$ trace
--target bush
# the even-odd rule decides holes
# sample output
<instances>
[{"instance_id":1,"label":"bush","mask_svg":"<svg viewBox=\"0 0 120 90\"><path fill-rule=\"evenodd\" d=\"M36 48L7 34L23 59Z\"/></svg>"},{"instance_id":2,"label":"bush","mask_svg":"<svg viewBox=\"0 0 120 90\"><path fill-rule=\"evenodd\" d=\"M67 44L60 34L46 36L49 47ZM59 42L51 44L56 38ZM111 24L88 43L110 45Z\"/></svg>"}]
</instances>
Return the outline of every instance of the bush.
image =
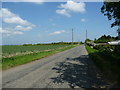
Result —
<instances>
[{"instance_id":1,"label":"bush","mask_svg":"<svg viewBox=\"0 0 120 90\"><path fill-rule=\"evenodd\" d=\"M110 81L113 85L116 81L117 83L113 86L116 87L120 87L119 84L120 86L120 55L115 53L111 50L115 50L115 47L117 46L112 46L108 45L104 46L97 45L99 46L94 46L94 49L89 46L86 45L86 48L88 52L90 57L94 62L98 68L102 71L108 80L110 80Z\"/></svg>"},{"instance_id":2,"label":"bush","mask_svg":"<svg viewBox=\"0 0 120 90\"><path fill-rule=\"evenodd\" d=\"M114 52L117 54L120 54L120 46L115 46Z\"/></svg>"},{"instance_id":3,"label":"bush","mask_svg":"<svg viewBox=\"0 0 120 90\"><path fill-rule=\"evenodd\" d=\"M113 46L107 45L103 46L101 45L97 45L92 48L99 50L101 52L106 52L110 53L114 51L115 47Z\"/></svg>"}]
</instances>

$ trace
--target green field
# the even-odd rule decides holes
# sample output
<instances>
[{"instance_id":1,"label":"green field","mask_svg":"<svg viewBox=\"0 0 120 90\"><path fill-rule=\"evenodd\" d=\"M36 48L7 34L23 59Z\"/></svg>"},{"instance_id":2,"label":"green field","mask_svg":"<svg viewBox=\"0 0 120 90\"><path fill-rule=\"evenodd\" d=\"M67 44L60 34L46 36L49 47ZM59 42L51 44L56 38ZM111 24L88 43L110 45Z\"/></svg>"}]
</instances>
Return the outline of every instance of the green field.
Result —
<instances>
[{"instance_id":1,"label":"green field","mask_svg":"<svg viewBox=\"0 0 120 90\"><path fill-rule=\"evenodd\" d=\"M38 45L24 46L12 45L14 46L10 45L12 46L2 46L3 57L2 60L2 67L3 71L5 69L9 69L9 68L24 64L29 62L43 58L54 54L65 50L70 49L79 45Z\"/></svg>"},{"instance_id":2,"label":"green field","mask_svg":"<svg viewBox=\"0 0 120 90\"><path fill-rule=\"evenodd\" d=\"M5 57L9 57L18 55L27 54L40 52L45 51L49 51L54 50L60 48L64 48L72 45L33 45L29 46L17 45L4 45L6 46L2 46L2 56Z\"/></svg>"}]
</instances>

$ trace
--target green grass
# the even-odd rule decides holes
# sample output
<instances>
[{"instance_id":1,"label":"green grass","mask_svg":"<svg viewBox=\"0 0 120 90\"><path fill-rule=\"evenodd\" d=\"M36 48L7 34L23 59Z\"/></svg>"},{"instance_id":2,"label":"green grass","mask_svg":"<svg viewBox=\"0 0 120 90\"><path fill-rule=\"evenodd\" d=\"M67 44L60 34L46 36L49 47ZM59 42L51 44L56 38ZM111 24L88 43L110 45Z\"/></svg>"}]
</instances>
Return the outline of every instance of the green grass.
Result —
<instances>
[{"instance_id":1,"label":"green grass","mask_svg":"<svg viewBox=\"0 0 120 90\"><path fill-rule=\"evenodd\" d=\"M98 50L96 50L87 45L85 45L86 48L89 54L90 53L98 52Z\"/></svg>"},{"instance_id":2,"label":"green grass","mask_svg":"<svg viewBox=\"0 0 120 90\"><path fill-rule=\"evenodd\" d=\"M58 48L58 49L53 50L49 51L45 51L37 53L28 54L20 56L15 56L8 58L3 58L2 61L2 68L3 70L8 69L12 67L14 67L20 65L25 64L29 62L43 58L54 54L59 52L64 51L68 49L70 49L77 46L78 45L70 45L72 46L65 47L61 49Z\"/></svg>"},{"instance_id":3,"label":"green grass","mask_svg":"<svg viewBox=\"0 0 120 90\"><path fill-rule=\"evenodd\" d=\"M18 55L25 54L30 52L34 52L32 53L36 52L34 53L43 51L47 50L51 50L55 49L62 48L69 46L72 46L70 45L32 45L28 46L18 45L2 45L4 46L0 46L1 49L2 47L2 56L5 57Z\"/></svg>"},{"instance_id":4,"label":"green grass","mask_svg":"<svg viewBox=\"0 0 120 90\"><path fill-rule=\"evenodd\" d=\"M93 61L98 68L102 71L106 78L112 82L113 83L117 81L119 84L120 76L120 65L119 67L120 61L120 56L118 55L113 52L114 53L104 52L100 51L92 48L91 47L86 45L86 48L89 54L89 56Z\"/></svg>"}]
</instances>

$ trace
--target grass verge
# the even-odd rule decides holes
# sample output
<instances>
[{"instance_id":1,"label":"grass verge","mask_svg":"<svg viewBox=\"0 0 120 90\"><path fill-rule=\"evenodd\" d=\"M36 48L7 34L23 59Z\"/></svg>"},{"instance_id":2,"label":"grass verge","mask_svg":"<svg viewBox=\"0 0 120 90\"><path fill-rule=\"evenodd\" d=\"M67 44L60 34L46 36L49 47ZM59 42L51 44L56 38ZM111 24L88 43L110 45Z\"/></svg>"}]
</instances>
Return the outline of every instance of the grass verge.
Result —
<instances>
[{"instance_id":1,"label":"grass verge","mask_svg":"<svg viewBox=\"0 0 120 90\"><path fill-rule=\"evenodd\" d=\"M117 88L120 83L120 65L119 67L120 61L120 56L115 54L115 53L102 52L98 50L94 49L87 45L85 45L87 50L89 54L89 56L93 61L98 68L102 71L104 75L111 83L111 84L115 85L115 88L116 86Z\"/></svg>"},{"instance_id":2,"label":"grass verge","mask_svg":"<svg viewBox=\"0 0 120 90\"><path fill-rule=\"evenodd\" d=\"M36 53L28 54L20 56L16 56L8 58L2 58L2 70L5 70L16 66L28 63L32 61L33 61L46 57L54 54L60 52L70 49L77 46L78 45L74 45L60 49L53 50L51 51L47 51Z\"/></svg>"}]
</instances>

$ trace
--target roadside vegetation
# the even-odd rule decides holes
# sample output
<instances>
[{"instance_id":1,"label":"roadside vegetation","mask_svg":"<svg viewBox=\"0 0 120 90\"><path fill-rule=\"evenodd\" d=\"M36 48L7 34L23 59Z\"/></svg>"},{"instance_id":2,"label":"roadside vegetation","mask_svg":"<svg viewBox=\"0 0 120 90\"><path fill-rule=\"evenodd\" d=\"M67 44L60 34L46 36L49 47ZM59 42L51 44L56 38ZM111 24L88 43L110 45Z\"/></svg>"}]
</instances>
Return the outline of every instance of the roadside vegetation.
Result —
<instances>
[{"instance_id":1,"label":"roadside vegetation","mask_svg":"<svg viewBox=\"0 0 120 90\"><path fill-rule=\"evenodd\" d=\"M95 43L106 43L111 41L120 40L120 38L118 37L114 37L109 35L107 36L108 35L104 35L99 38L94 40Z\"/></svg>"},{"instance_id":2,"label":"roadside vegetation","mask_svg":"<svg viewBox=\"0 0 120 90\"><path fill-rule=\"evenodd\" d=\"M95 45L95 46L91 44L86 44L88 45L85 45L87 50L89 54L89 56L91 59L92 60L93 60L97 67L102 71L106 78L110 81L112 86L114 87L118 87L120 83L120 53L116 51L116 47L120 47L118 46L111 46L107 44L105 45ZM108 39L108 37L104 36L106 37L103 36L101 37L100 38L93 41L93 42L97 42L102 43L100 42L105 43ZM113 39L115 38L111 37L109 37Z\"/></svg>"},{"instance_id":3,"label":"roadside vegetation","mask_svg":"<svg viewBox=\"0 0 120 90\"><path fill-rule=\"evenodd\" d=\"M65 50L70 49L77 46L79 44L68 45L64 44L66 45L54 45L50 44L52 45L26 45L28 46L20 45L4 46L3 46L2 50L3 48L3 53L2 64L2 68L3 70L8 69L12 67L14 67L20 65L25 64L29 62L43 58L54 54Z\"/></svg>"}]
</instances>

